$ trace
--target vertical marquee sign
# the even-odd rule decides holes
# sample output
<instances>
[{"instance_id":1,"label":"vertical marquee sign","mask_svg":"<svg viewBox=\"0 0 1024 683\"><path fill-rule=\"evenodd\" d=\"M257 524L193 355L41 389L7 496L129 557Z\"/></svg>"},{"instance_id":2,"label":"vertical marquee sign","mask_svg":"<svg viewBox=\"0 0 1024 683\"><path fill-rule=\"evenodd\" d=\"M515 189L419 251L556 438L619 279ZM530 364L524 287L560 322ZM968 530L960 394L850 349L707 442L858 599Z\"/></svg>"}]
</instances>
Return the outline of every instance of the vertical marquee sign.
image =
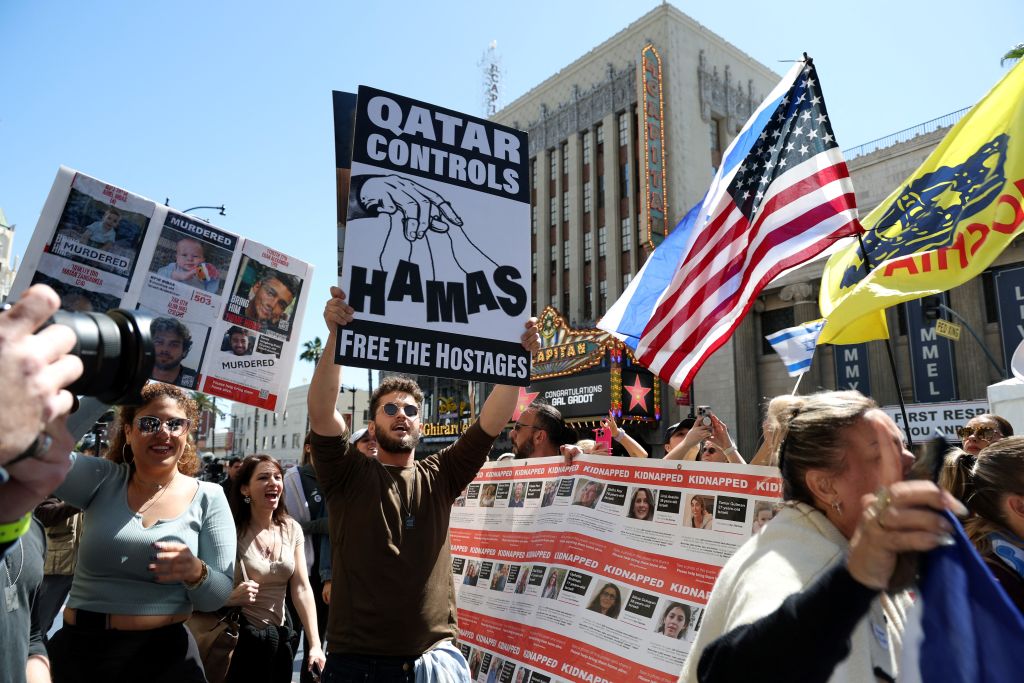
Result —
<instances>
[{"instance_id":1,"label":"vertical marquee sign","mask_svg":"<svg viewBox=\"0 0 1024 683\"><path fill-rule=\"evenodd\" d=\"M661 59L652 43L643 48L641 57L643 94L642 103L643 122L642 129L644 151L646 223L646 246L651 250L658 246L668 233L667 215L664 128L664 108Z\"/></svg>"}]
</instances>

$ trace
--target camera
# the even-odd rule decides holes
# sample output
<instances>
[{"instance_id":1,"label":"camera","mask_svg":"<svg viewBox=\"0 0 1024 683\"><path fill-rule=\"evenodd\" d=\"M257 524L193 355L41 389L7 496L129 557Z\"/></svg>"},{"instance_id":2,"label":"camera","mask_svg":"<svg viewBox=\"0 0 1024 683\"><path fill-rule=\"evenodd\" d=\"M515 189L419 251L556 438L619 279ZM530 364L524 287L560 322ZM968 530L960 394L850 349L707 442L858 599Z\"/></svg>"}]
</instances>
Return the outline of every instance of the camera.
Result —
<instances>
[{"instance_id":1,"label":"camera","mask_svg":"<svg viewBox=\"0 0 1024 683\"><path fill-rule=\"evenodd\" d=\"M712 422L711 418L712 412L710 406L697 406L697 417L696 424L704 426L711 426Z\"/></svg>"},{"instance_id":2,"label":"camera","mask_svg":"<svg viewBox=\"0 0 1024 683\"><path fill-rule=\"evenodd\" d=\"M154 347L150 329L151 317L136 311L114 309L106 313L57 311L49 323L65 325L74 331L77 341L70 353L79 357L83 365L83 372L80 378L66 389L76 396L91 396L106 404L134 405L141 402L141 391L152 373L155 357Z\"/></svg>"}]
</instances>

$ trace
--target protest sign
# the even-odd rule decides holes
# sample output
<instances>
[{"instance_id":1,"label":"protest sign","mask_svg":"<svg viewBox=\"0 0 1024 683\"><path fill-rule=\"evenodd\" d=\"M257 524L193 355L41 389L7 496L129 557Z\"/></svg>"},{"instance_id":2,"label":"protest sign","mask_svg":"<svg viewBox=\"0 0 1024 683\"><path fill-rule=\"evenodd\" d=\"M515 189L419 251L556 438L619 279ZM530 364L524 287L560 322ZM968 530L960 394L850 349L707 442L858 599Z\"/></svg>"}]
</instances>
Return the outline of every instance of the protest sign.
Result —
<instances>
[{"instance_id":1,"label":"protest sign","mask_svg":"<svg viewBox=\"0 0 1024 683\"><path fill-rule=\"evenodd\" d=\"M774 516L782 491L776 468L712 463L646 460L641 464L603 456L582 456L567 467L560 457L486 465L454 505L451 520L452 571L458 597L460 645L470 664L472 680L575 681L675 681L700 626L703 612L718 572L735 550Z\"/></svg>"},{"instance_id":2,"label":"protest sign","mask_svg":"<svg viewBox=\"0 0 1024 683\"><path fill-rule=\"evenodd\" d=\"M115 308L134 309L153 317L151 328L155 354L153 379L273 410L286 391L299 340L293 338L294 322L304 309L306 293L301 285L312 277L309 265L163 205L64 167L60 168L12 288L11 298L16 298L31 284L42 283L53 287L61 297L63 309L78 312L105 312ZM245 356L232 362L230 356Z\"/></svg>"},{"instance_id":3,"label":"protest sign","mask_svg":"<svg viewBox=\"0 0 1024 683\"><path fill-rule=\"evenodd\" d=\"M341 285L356 313L354 321L339 331L335 360L345 365L521 385L529 384L530 358L519 342L530 309L530 245L527 134L447 109L361 86L357 99L346 210ZM335 98L336 126L346 126L341 99ZM336 140L347 140L347 132L337 130Z\"/></svg>"}]
</instances>

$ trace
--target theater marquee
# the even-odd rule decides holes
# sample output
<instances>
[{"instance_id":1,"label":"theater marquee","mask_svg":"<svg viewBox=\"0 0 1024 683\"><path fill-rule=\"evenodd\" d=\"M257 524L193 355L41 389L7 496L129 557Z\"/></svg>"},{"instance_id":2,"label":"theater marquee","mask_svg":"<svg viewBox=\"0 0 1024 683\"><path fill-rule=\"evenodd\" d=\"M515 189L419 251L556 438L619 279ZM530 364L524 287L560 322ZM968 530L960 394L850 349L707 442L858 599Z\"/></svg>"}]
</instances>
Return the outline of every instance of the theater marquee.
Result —
<instances>
[{"instance_id":1,"label":"theater marquee","mask_svg":"<svg viewBox=\"0 0 1024 683\"><path fill-rule=\"evenodd\" d=\"M664 107L661 59L652 43L643 48L641 57L643 94L642 99L642 130L644 155L644 180L646 215L646 247L652 251L668 235L666 186Z\"/></svg>"}]
</instances>

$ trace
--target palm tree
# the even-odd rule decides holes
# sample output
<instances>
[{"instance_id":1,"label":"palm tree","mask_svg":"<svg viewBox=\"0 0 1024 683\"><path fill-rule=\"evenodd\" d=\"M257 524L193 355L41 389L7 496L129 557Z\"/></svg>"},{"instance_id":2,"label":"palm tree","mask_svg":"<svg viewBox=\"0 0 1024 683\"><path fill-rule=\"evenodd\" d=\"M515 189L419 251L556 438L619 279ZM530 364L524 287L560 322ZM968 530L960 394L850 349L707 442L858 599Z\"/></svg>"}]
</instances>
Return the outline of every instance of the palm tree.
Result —
<instances>
[{"instance_id":1,"label":"palm tree","mask_svg":"<svg viewBox=\"0 0 1024 683\"><path fill-rule=\"evenodd\" d=\"M324 351L321 339L315 336L314 339L303 343L303 350L299 356L299 360L311 362L315 365L317 365Z\"/></svg>"},{"instance_id":2,"label":"palm tree","mask_svg":"<svg viewBox=\"0 0 1024 683\"><path fill-rule=\"evenodd\" d=\"M218 417L223 417L227 414L217 406L215 397L198 391L194 391L191 396L196 403L199 416L205 411L209 411L212 417L212 431L214 435L211 450L215 452L215 445L216 423ZM198 429L199 424L194 427Z\"/></svg>"},{"instance_id":3,"label":"palm tree","mask_svg":"<svg viewBox=\"0 0 1024 683\"><path fill-rule=\"evenodd\" d=\"M1016 62L1023 58L1024 58L1024 43L1019 43L1009 51L1001 58L1000 65L1003 66L1007 61Z\"/></svg>"}]
</instances>

